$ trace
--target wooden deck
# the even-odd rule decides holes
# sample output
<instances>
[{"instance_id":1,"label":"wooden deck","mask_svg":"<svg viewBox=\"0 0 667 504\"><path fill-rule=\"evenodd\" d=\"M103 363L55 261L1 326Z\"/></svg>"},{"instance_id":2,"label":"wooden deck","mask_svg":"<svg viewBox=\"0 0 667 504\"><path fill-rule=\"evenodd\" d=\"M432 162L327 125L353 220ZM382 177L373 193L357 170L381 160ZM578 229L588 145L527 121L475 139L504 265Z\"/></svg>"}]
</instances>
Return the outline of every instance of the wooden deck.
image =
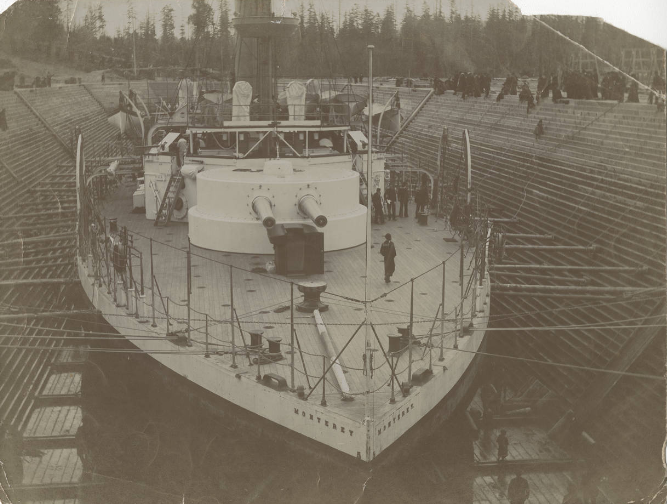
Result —
<instances>
[{"instance_id":1,"label":"wooden deck","mask_svg":"<svg viewBox=\"0 0 667 504\"><path fill-rule=\"evenodd\" d=\"M329 285L322 299L330 308L321 314L339 352L364 319L363 301L365 294L365 246L325 253L325 275L291 278L252 271L265 266L274 256L231 254L206 250L192 246L191 335L195 348L202 349L205 338L205 313L208 317L210 350L223 349L229 353L211 357L222 365L230 365L230 264L233 268L234 305L244 332L236 330L237 362L240 373L257 374L257 365L250 363L252 355L245 356L242 337L249 344L248 329L264 329L264 335L281 337L284 359L274 364L262 365L261 373L277 373L290 381L289 328L290 281L324 280ZM372 226L373 251L367 297L373 299L371 319L384 349L388 346L387 334L397 334L397 326L407 327L410 319L410 280L414 278L414 335L423 338L421 346L413 345L412 371L429 367L428 336L441 300L442 262L446 261L444 349L454 346L454 310L460 302L459 267L459 243L443 240L452 236L444 230L444 222L430 217L428 226L419 226L414 217L414 206L410 205L410 217ZM135 247L142 251L147 312L149 317L151 295L149 238L153 238L153 266L161 296L169 298L170 324L184 330L187 319L187 272L188 226L184 223L171 223L167 228L157 228L140 213L132 213L131 197L134 185L120 186L104 205L103 214L108 218L117 218L119 226L127 226ZM298 349L295 356L295 386L303 385L307 393L321 375L325 350L311 315L295 311L295 328L303 354L303 364ZM352 395L364 393L366 377L363 372L364 330L362 328L342 354L341 360ZM382 412L390 396L390 369L372 333L374 356L372 384L377 414ZM384 283L382 258L378 251L386 232L391 232L397 250L396 271L390 284ZM332 408L339 408L355 415L363 413L363 401L340 401L332 396L327 398ZM396 362L396 372L400 381L407 380L408 352L404 352ZM438 362L440 341L439 321L432 332L433 362ZM468 281L475 249L466 250L464 283ZM165 310L156 293L156 316L164 322ZM330 372L326 389L331 393L338 387L335 376ZM455 352L445 350L445 361L438 364L447 366L456 356ZM140 269L135 259L133 274L137 280L140 276ZM470 319L470 300L464 304L464 313ZM295 284L294 291L295 304L302 300ZM147 323L146 335L157 335Z\"/></svg>"}]
</instances>

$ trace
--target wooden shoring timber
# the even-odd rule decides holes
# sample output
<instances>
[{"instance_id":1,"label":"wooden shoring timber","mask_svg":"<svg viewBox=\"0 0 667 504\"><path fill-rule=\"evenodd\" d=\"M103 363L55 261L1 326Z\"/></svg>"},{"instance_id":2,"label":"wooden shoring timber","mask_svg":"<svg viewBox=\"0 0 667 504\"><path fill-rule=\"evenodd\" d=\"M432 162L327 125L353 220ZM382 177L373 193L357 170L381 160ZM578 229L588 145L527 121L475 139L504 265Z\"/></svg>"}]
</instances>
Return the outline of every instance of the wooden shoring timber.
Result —
<instances>
[{"instance_id":1,"label":"wooden shoring timber","mask_svg":"<svg viewBox=\"0 0 667 504\"><path fill-rule=\"evenodd\" d=\"M21 239L16 239L3 242L0 242L0 247L9 245L38 243L76 238L76 233L62 233L58 234L45 236L33 237Z\"/></svg>"},{"instance_id":2,"label":"wooden shoring timber","mask_svg":"<svg viewBox=\"0 0 667 504\"><path fill-rule=\"evenodd\" d=\"M64 311L49 311L29 313L31 312L22 313L0 314L0 320L27 319L25 318L33 319L37 319L53 317L60 317L74 315L79 315L83 314L88 315L100 314L99 310L66 310Z\"/></svg>"},{"instance_id":3,"label":"wooden shoring timber","mask_svg":"<svg viewBox=\"0 0 667 504\"><path fill-rule=\"evenodd\" d=\"M74 252L69 250L69 252L52 254L43 255L39 256L14 258L5 260L0 260L0 267L8 265L12 265L18 263L22 263L35 261L46 260L60 259L64 257L74 258ZM53 247L49 247L45 250L53 250Z\"/></svg>"},{"instance_id":4,"label":"wooden shoring timber","mask_svg":"<svg viewBox=\"0 0 667 504\"><path fill-rule=\"evenodd\" d=\"M17 286L32 285L58 285L77 284L81 281L76 278L34 278L30 279L1 280L0 281L0 286L19 287Z\"/></svg>"},{"instance_id":5,"label":"wooden shoring timber","mask_svg":"<svg viewBox=\"0 0 667 504\"><path fill-rule=\"evenodd\" d=\"M558 252L572 252L576 251L593 253L599 248L596 246L579 246L557 245L549 246L551 245L505 245L503 250L538 250Z\"/></svg>"},{"instance_id":6,"label":"wooden shoring timber","mask_svg":"<svg viewBox=\"0 0 667 504\"><path fill-rule=\"evenodd\" d=\"M612 295L579 294L565 294L543 293L532 293L508 291L495 293L499 296L516 297L525 297L529 295L532 298L547 298L553 300L589 300L593 301L604 300L612 300L616 298Z\"/></svg>"},{"instance_id":7,"label":"wooden shoring timber","mask_svg":"<svg viewBox=\"0 0 667 504\"><path fill-rule=\"evenodd\" d=\"M536 239L553 240L555 235L543 234L538 234L516 233L503 233L503 236L507 238L528 239Z\"/></svg>"},{"instance_id":8,"label":"wooden shoring timber","mask_svg":"<svg viewBox=\"0 0 667 504\"><path fill-rule=\"evenodd\" d=\"M62 227L70 227L74 226L75 222L72 218L67 220L52 221L42 224L28 225L9 227L0 227L0 233L8 233L22 231L29 231Z\"/></svg>"},{"instance_id":9,"label":"wooden shoring timber","mask_svg":"<svg viewBox=\"0 0 667 504\"><path fill-rule=\"evenodd\" d=\"M31 269L35 269L55 267L66 266L75 264L73 260L68 261L59 261L50 263L36 264L26 265L10 266L6 267L4 266L0 266L0 272L21 271Z\"/></svg>"},{"instance_id":10,"label":"wooden shoring timber","mask_svg":"<svg viewBox=\"0 0 667 504\"><path fill-rule=\"evenodd\" d=\"M65 243L57 243L47 247L42 247L32 248L31 246L20 249L22 256L20 257L16 257L15 259L20 261L22 257L25 260L30 260L32 257L24 257L28 254L32 254L46 252L55 252L65 250L69 251L67 253L73 254L75 252L72 251L73 247L69 240ZM65 256L67 254L63 253L61 255Z\"/></svg>"},{"instance_id":11,"label":"wooden shoring timber","mask_svg":"<svg viewBox=\"0 0 667 504\"><path fill-rule=\"evenodd\" d=\"M648 272L649 267L627 267L605 266L579 266L575 265L571 266L567 265L521 264L495 264L490 269L491 271L512 270L545 270L564 271L587 272L618 273L643 273Z\"/></svg>"},{"instance_id":12,"label":"wooden shoring timber","mask_svg":"<svg viewBox=\"0 0 667 504\"><path fill-rule=\"evenodd\" d=\"M74 187L35 187L30 190L35 192L44 193L64 193L68 194L74 192Z\"/></svg>"},{"instance_id":13,"label":"wooden shoring timber","mask_svg":"<svg viewBox=\"0 0 667 504\"><path fill-rule=\"evenodd\" d=\"M36 217L40 217L52 215L59 215L75 213L75 209L70 209L66 210L58 210L39 212L34 212L11 214L0 214L0 220Z\"/></svg>"},{"instance_id":14,"label":"wooden shoring timber","mask_svg":"<svg viewBox=\"0 0 667 504\"><path fill-rule=\"evenodd\" d=\"M648 288L644 287L620 287L586 286L556 286L525 284L514 284L492 283L491 286L498 292L507 292L507 291L532 293L547 292L579 292L595 294L620 294L625 293L648 292L660 290L665 288L657 287Z\"/></svg>"},{"instance_id":15,"label":"wooden shoring timber","mask_svg":"<svg viewBox=\"0 0 667 504\"><path fill-rule=\"evenodd\" d=\"M518 272L491 271L491 274L495 276L512 277L541 280L555 281L576 282L574 283L584 284L588 282L587 278L555 276L534 274Z\"/></svg>"},{"instance_id":16,"label":"wooden shoring timber","mask_svg":"<svg viewBox=\"0 0 667 504\"><path fill-rule=\"evenodd\" d=\"M18 90L14 90L15 93L20 99L28 108L38 119L54 138L56 141L64 150L70 157L74 159L75 157L74 153L67 144L58 134L54 129L45 119L33 106Z\"/></svg>"}]
</instances>

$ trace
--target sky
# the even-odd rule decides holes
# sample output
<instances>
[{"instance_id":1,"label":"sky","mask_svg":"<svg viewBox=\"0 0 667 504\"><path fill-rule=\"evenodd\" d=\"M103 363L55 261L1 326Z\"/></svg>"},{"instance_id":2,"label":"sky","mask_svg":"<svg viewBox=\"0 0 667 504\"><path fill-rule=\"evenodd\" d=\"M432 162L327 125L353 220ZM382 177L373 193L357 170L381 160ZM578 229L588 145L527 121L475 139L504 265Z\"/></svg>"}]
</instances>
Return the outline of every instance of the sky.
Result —
<instances>
[{"instance_id":1,"label":"sky","mask_svg":"<svg viewBox=\"0 0 667 504\"><path fill-rule=\"evenodd\" d=\"M667 49L667 0L636 0L630 2L607 0L514 0L514 4L518 6L524 15L553 14L582 15L600 17L609 23ZM351 9L355 3L382 13L388 5L394 4L399 21L402 17L406 3L419 14L425 2L433 12L440 1L445 12L449 12L449 0L358 0L312 0L317 10L325 9L333 15L336 24L338 20L339 5L342 19L344 12ZM82 20L88 5L101 2L104 8L109 30L111 34L126 21L127 0L72 0L77 4L76 19ZM181 21L185 22L190 11L191 0L133 0L138 19L143 19L147 10L158 15L156 24L159 28L159 12L163 6L169 4L175 8L177 31ZM507 4L509 0L456 0L458 11L464 14L472 10L475 14L485 15L490 6ZM281 11L283 2L286 13L297 11L302 0L273 0L276 13ZM15 0L0 0L0 12L4 11ZM209 0L212 5L217 7L219 0ZM234 0L228 0L229 5L233 8ZM303 0L307 6L309 0Z\"/></svg>"}]
</instances>

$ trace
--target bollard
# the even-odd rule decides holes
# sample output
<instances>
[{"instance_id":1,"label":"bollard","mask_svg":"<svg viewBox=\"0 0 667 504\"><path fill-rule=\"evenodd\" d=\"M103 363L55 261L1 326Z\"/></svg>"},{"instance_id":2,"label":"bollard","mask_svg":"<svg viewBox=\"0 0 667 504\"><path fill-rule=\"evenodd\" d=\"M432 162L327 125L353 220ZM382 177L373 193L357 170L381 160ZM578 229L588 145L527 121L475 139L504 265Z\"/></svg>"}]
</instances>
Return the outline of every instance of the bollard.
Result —
<instances>
[{"instance_id":1,"label":"bollard","mask_svg":"<svg viewBox=\"0 0 667 504\"><path fill-rule=\"evenodd\" d=\"M144 294L140 294L139 296L137 313L138 313L139 322L142 323L146 323L149 321L146 317L146 298Z\"/></svg>"},{"instance_id":2,"label":"bollard","mask_svg":"<svg viewBox=\"0 0 667 504\"><path fill-rule=\"evenodd\" d=\"M134 314L135 289L131 287L128 290L127 307L126 305L127 310L130 315Z\"/></svg>"},{"instance_id":3,"label":"bollard","mask_svg":"<svg viewBox=\"0 0 667 504\"><path fill-rule=\"evenodd\" d=\"M116 307L125 307L126 305L124 297L125 297L125 288L122 279L118 279L115 284L116 288L115 287L115 291Z\"/></svg>"}]
</instances>

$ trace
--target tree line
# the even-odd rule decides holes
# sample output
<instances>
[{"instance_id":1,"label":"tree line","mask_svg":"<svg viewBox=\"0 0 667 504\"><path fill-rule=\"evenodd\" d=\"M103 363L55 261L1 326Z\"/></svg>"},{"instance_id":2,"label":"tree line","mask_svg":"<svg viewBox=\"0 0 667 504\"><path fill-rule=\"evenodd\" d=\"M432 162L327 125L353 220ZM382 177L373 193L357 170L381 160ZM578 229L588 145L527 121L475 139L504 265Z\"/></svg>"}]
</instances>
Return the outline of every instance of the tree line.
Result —
<instances>
[{"instance_id":1,"label":"tree line","mask_svg":"<svg viewBox=\"0 0 667 504\"><path fill-rule=\"evenodd\" d=\"M374 75L413 77L447 77L459 72L488 73L497 77L512 73L534 76L572 67L581 52L575 45L510 6L490 9L484 22L479 16L462 15L457 11L455 1L450 0L449 9L432 12L425 2L419 15L407 3L403 17L399 22L392 3L381 13L356 5L345 14L338 27L330 14L317 11L312 3L301 3L295 15L299 18L298 28L289 38L278 41L278 75L294 77L350 77L367 73L366 45L374 44ZM72 24L73 0L20 0L5 12L0 23L0 43L8 52L30 58L62 61L84 70L119 68L131 69L135 60L138 67L172 67L176 70L203 68L228 74L233 67L234 44L228 0L193 0L186 25L175 26L174 8L167 4L158 12L137 13L132 0L126 1L126 24L112 35L107 34L103 4L89 5L82 22ZM640 48L656 47L647 42L594 18L555 16L542 16L541 20L571 39L582 44L613 64L619 65L621 49L625 47Z\"/></svg>"}]
</instances>

